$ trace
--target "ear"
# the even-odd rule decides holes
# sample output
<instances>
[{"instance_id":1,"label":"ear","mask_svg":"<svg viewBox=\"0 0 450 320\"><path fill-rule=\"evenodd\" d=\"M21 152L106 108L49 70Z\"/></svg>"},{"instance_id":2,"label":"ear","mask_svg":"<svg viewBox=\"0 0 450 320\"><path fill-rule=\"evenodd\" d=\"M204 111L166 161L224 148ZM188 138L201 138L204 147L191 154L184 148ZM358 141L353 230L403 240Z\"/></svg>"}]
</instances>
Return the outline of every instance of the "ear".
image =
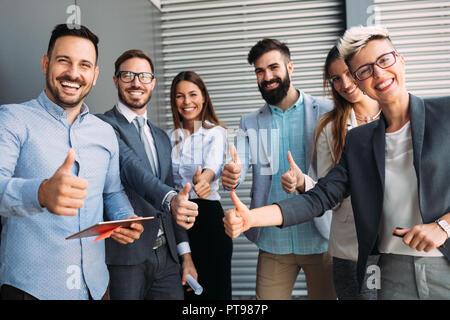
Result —
<instances>
[{"instance_id":1,"label":"ear","mask_svg":"<svg viewBox=\"0 0 450 320\"><path fill-rule=\"evenodd\" d=\"M95 72L94 77L93 86L95 86L98 78L99 72L99 67L98 64L95 68L94 74Z\"/></svg>"},{"instance_id":2,"label":"ear","mask_svg":"<svg viewBox=\"0 0 450 320\"><path fill-rule=\"evenodd\" d=\"M41 60L42 71L44 75L47 75L49 60L47 55L45 53Z\"/></svg>"},{"instance_id":3,"label":"ear","mask_svg":"<svg viewBox=\"0 0 450 320\"><path fill-rule=\"evenodd\" d=\"M116 88L117 90L118 88L118 83L119 79L115 76L113 76L113 81Z\"/></svg>"},{"instance_id":4,"label":"ear","mask_svg":"<svg viewBox=\"0 0 450 320\"><path fill-rule=\"evenodd\" d=\"M294 69L294 65L292 61L289 61L287 65L287 69L290 77L291 77Z\"/></svg>"}]
</instances>

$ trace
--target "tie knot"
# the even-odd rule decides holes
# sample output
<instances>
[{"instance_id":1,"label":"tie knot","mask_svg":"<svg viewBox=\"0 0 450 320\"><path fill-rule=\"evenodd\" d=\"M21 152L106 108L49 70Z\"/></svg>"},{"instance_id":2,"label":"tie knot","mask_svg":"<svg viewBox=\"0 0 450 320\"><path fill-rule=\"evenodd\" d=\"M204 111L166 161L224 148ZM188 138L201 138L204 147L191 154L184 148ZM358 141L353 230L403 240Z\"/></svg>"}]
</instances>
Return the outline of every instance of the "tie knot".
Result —
<instances>
[{"instance_id":1,"label":"tie knot","mask_svg":"<svg viewBox=\"0 0 450 320\"><path fill-rule=\"evenodd\" d=\"M135 119L139 127L140 128L144 127L144 126L146 122L145 118L141 116L137 116L136 118L135 116Z\"/></svg>"}]
</instances>

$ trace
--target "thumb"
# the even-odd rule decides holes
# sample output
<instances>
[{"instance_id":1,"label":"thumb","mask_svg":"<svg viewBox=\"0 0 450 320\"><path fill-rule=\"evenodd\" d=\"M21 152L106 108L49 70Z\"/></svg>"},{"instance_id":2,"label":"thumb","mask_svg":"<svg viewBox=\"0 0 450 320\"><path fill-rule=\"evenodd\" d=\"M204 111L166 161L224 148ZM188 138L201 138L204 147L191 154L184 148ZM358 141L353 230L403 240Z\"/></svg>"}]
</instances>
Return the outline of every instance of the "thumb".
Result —
<instances>
[{"instance_id":1,"label":"thumb","mask_svg":"<svg viewBox=\"0 0 450 320\"><path fill-rule=\"evenodd\" d=\"M241 209L245 209L247 208L245 204L241 202L241 201L237 195L234 189L232 189L230 195L232 201L236 208L236 209L240 210Z\"/></svg>"},{"instance_id":2,"label":"thumb","mask_svg":"<svg viewBox=\"0 0 450 320\"><path fill-rule=\"evenodd\" d=\"M291 169L293 169L293 170L298 168L298 167L295 162L290 151L288 151L287 155L287 159Z\"/></svg>"},{"instance_id":3,"label":"thumb","mask_svg":"<svg viewBox=\"0 0 450 320\"><path fill-rule=\"evenodd\" d=\"M187 200L189 196L189 192L191 188L191 186L189 182L184 186L184 188L178 193L182 196Z\"/></svg>"},{"instance_id":4,"label":"thumb","mask_svg":"<svg viewBox=\"0 0 450 320\"><path fill-rule=\"evenodd\" d=\"M58 172L71 175L71 169L75 161L75 152L71 147L68 151L68 154L64 162L57 171Z\"/></svg>"},{"instance_id":5,"label":"thumb","mask_svg":"<svg viewBox=\"0 0 450 320\"><path fill-rule=\"evenodd\" d=\"M198 179L199 179L202 172L202 167L199 165L197 168L197 169L193 177L193 182L196 183Z\"/></svg>"},{"instance_id":6,"label":"thumb","mask_svg":"<svg viewBox=\"0 0 450 320\"><path fill-rule=\"evenodd\" d=\"M232 145L231 143L230 148L232 159L235 164L239 164L240 162L236 148L233 143Z\"/></svg>"}]
</instances>

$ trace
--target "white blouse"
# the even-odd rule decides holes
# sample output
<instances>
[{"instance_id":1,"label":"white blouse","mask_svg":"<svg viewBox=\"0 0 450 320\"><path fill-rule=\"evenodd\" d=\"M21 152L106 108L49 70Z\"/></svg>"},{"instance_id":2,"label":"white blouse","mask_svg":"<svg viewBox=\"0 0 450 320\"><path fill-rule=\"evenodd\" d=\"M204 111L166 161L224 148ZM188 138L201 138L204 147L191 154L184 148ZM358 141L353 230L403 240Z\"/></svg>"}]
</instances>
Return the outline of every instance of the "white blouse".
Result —
<instances>
[{"instance_id":1,"label":"white blouse","mask_svg":"<svg viewBox=\"0 0 450 320\"><path fill-rule=\"evenodd\" d=\"M219 181L224 165L224 159L226 152L227 134L225 129L220 126L215 126L206 120L207 124L214 127L207 129L202 126L191 135L185 134L188 130L178 129L176 130L172 129L167 132L171 142L172 148L172 163L175 188L182 189L188 181L191 185L191 190L189 194L190 200L199 198L193 189L193 184L192 179L199 165L204 169L208 168L214 172L215 176L214 180L210 183L211 193L207 200L220 200L220 196L218 192L219 186Z\"/></svg>"},{"instance_id":2,"label":"white blouse","mask_svg":"<svg viewBox=\"0 0 450 320\"><path fill-rule=\"evenodd\" d=\"M410 121L399 130L391 133L386 133L385 158L385 186L383 204L383 209L381 222L379 250L382 253L388 253L415 256L443 256L439 250L435 249L427 253L413 249L403 243L402 238L391 235L395 227L410 228L416 225L423 224L423 221L420 212L418 196L418 186L416 174L413 163L413 151Z\"/></svg>"}]
</instances>

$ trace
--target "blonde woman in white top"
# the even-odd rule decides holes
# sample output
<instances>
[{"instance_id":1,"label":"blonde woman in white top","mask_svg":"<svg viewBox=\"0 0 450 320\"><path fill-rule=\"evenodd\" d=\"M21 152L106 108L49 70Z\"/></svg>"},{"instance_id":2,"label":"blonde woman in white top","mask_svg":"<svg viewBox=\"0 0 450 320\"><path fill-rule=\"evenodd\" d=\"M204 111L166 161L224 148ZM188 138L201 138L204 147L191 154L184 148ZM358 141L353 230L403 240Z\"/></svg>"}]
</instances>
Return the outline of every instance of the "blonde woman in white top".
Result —
<instances>
[{"instance_id":1,"label":"blonde woman in white top","mask_svg":"<svg viewBox=\"0 0 450 320\"><path fill-rule=\"evenodd\" d=\"M324 87L329 89L334 102L334 108L320 118L316 129L314 143L317 159L317 176L320 178L326 175L330 169L336 165L342 152L347 131L355 127L379 118L380 110L378 103L367 96L358 88L344 61L340 56L335 45L328 53L324 67ZM362 299L369 300L376 299L376 289L364 287L359 291L356 275L356 263L358 255L358 247L354 220L350 197L349 196L333 209L333 213L329 243L329 252L333 257L333 270L334 282L337 296L339 300L352 299ZM283 175L281 182L285 191L291 193L302 186L306 178L293 162L291 169ZM306 191L314 186L315 182L307 176ZM369 259L368 265L376 263L376 256Z\"/></svg>"}]
</instances>

